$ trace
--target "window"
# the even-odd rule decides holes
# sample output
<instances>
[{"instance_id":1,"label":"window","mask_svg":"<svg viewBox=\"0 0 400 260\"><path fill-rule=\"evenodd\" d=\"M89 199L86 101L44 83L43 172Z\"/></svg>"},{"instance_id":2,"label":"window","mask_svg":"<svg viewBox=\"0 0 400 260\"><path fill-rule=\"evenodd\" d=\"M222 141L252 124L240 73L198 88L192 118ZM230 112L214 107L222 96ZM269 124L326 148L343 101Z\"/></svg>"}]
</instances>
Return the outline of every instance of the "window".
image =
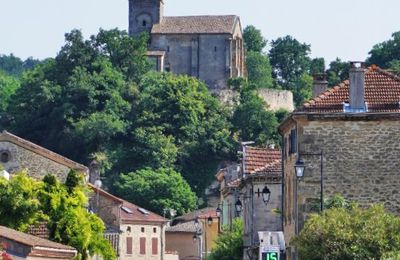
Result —
<instances>
[{"instance_id":1,"label":"window","mask_svg":"<svg viewBox=\"0 0 400 260\"><path fill-rule=\"evenodd\" d=\"M141 232L144 233L145 232L145 228L143 227L141 227Z\"/></svg>"},{"instance_id":2,"label":"window","mask_svg":"<svg viewBox=\"0 0 400 260\"><path fill-rule=\"evenodd\" d=\"M214 49L215 52L217 52L217 46L215 46Z\"/></svg>"},{"instance_id":3,"label":"window","mask_svg":"<svg viewBox=\"0 0 400 260\"><path fill-rule=\"evenodd\" d=\"M158 253L158 238L152 238L152 255L157 255Z\"/></svg>"},{"instance_id":4,"label":"window","mask_svg":"<svg viewBox=\"0 0 400 260\"><path fill-rule=\"evenodd\" d=\"M132 250L133 242L132 237L127 237L126 240L126 254L132 254Z\"/></svg>"},{"instance_id":5,"label":"window","mask_svg":"<svg viewBox=\"0 0 400 260\"><path fill-rule=\"evenodd\" d=\"M146 27L147 23L144 19L142 22L142 26L145 27Z\"/></svg>"},{"instance_id":6,"label":"window","mask_svg":"<svg viewBox=\"0 0 400 260\"><path fill-rule=\"evenodd\" d=\"M0 160L2 163L6 163L10 160L10 156L9 152L6 151L2 151L0 156Z\"/></svg>"},{"instance_id":7,"label":"window","mask_svg":"<svg viewBox=\"0 0 400 260\"><path fill-rule=\"evenodd\" d=\"M153 233L157 233L157 228L155 227L153 227Z\"/></svg>"},{"instance_id":8,"label":"window","mask_svg":"<svg viewBox=\"0 0 400 260\"><path fill-rule=\"evenodd\" d=\"M292 129L289 137L290 139L289 149L289 153L292 154L297 152L297 142L296 129Z\"/></svg>"},{"instance_id":9,"label":"window","mask_svg":"<svg viewBox=\"0 0 400 260\"><path fill-rule=\"evenodd\" d=\"M140 239L140 253L141 255L145 255L146 253L146 238L142 237Z\"/></svg>"}]
</instances>

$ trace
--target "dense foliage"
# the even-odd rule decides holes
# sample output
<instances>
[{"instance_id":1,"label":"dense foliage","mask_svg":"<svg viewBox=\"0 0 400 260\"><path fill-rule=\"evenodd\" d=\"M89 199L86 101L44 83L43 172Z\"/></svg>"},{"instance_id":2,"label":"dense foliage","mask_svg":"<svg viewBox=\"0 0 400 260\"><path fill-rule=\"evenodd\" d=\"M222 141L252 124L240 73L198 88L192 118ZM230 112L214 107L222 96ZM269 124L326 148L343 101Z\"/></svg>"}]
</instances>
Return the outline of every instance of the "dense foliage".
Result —
<instances>
[{"instance_id":1,"label":"dense foliage","mask_svg":"<svg viewBox=\"0 0 400 260\"><path fill-rule=\"evenodd\" d=\"M386 256L392 256L399 255L400 249L400 218L386 212L382 205L374 205L366 209L361 208L355 204L351 204L347 203L343 200L336 199L322 215L315 214L310 216L300 234L294 239L293 243L297 248L302 259L387 259Z\"/></svg>"},{"instance_id":2,"label":"dense foliage","mask_svg":"<svg viewBox=\"0 0 400 260\"><path fill-rule=\"evenodd\" d=\"M255 27L255 26L251 25L244 27L243 34L243 38L245 43L245 47L247 52L254 52L261 53L266 46L267 42L262 35L260 30Z\"/></svg>"},{"instance_id":3,"label":"dense foliage","mask_svg":"<svg viewBox=\"0 0 400 260\"><path fill-rule=\"evenodd\" d=\"M392 34L392 38L388 40L378 44L374 45L372 49L369 53L369 56L366 63L378 65L383 68L390 68L395 69L397 68L396 64L400 61L400 31Z\"/></svg>"},{"instance_id":4,"label":"dense foliage","mask_svg":"<svg viewBox=\"0 0 400 260\"><path fill-rule=\"evenodd\" d=\"M176 210L177 214L181 215L197 208L197 197L191 190L188 184L179 173L169 168L162 168L155 170L149 168L138 170L138 171L120 175L114 186L117 194L131 201L140 202L140 205L145 208L162 215L164 209L172 209Z\"/></svg>"},{"instance_id":5,"label":"dense foliage","mask_svg":"<svg viewBox=\"0 0 400 260\"><path fill-rule=\"evenodd\" d=\"M1 71L0 72L0 115L5 112L11 99L11 97L16 91L19 87L20 83L18 79L11 76L5 75L7 74Z\"/></svg>"},{"instance_id":6,"label":"dense foliage","mask_svg":"<svg viewBox=\"0 0 400 260\"><path fill-rule=\"evenodd\" d=\"M243 237L244 227L242 219L237 218L233 220L232 228L225 226L221 235L219 235L216 241L216 246L211 253L207 258L207 260L239 260L243 259Z\"/></svg>"},{"instance_id":7,"label":"dense foliage","mask_svg":"<svg viewBox=\"0 0 400 260\"><path fill-rule=\"evenodd\" d=\"M6 73L11 76L20 77L23 73L23 72L31 69L36 65L40 63L40 61L32 58L29 58L24 61L17 57L12 54L8 55L0 55L0 71L2 71Z\"/></svg>"},{"instance_id":8,"label":"dense foliage","mask_svg":"<svg viewBox=\"0 0 400 260\"><path fill-rule=\"evenodd\" d=\"M19 173L8 181L0 176L0 224L17 230L24 231L31 225L37 224L43 221L47 221L50 234L50 239L54 241L69 245L77 249L79 254L77 259L88 259L90 255L98 254L104 257L104 259L116 259L110 244L104 237L104 224L96 215L92 214L87 211L88 200L86 196L87 192L81 181L71 182L69 186L60 184L55 177L51 175L47 175L43 181L37 181L29 177L24 173ZM68 178L76 178L77 173L71 171Z\"/></svg>"}]
</instances>

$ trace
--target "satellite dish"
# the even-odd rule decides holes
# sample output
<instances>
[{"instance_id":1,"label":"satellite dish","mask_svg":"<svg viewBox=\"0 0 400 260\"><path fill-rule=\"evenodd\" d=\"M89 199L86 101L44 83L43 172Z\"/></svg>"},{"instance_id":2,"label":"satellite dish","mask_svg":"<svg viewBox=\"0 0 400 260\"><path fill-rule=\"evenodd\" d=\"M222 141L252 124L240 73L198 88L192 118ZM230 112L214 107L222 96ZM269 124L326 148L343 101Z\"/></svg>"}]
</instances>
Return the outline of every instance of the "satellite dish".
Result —
<instances>
[{"instance_id":1,"label":"satellite dish","mask_svg":"<svg viewBox=\"0 0 400 260\"><path fill-rule=\"evenodd\" d=\"M10 178L10 174L5 170L3 170L0 172L0 176L6 179L7 180L11 179Z\"/></svg>"}]
</instances>

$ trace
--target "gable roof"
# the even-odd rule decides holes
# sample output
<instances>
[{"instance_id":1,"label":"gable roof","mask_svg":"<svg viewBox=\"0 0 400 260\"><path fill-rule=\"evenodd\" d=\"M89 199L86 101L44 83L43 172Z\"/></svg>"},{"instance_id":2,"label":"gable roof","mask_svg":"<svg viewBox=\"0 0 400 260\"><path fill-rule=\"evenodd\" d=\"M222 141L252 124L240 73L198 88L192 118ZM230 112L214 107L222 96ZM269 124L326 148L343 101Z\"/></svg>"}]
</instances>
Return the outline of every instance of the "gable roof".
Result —
<instances>
[{"instance_id":1,"label":"gable roof","mask_svg":"<svg viewBox=\"0 0 400 260\"><path fill-rule=\"evenodd\" d=\"M76 252L75 248L48 240L31 235L20 232L3 226L0 226L0 237L17 242L18 243L23 244L27 246L34 247L43 247L49 249L67 250L73 252L77 253Z\"/></svg>"},{"instance_id":2,"label":"gable roof","mask_svg":"<svg viewBox=\"0 0 400 260\"><path fill-rule=\"evenodd\" d=\"M281 150L277 149L258 148L249 146L244 146L244 173L247 174L263 173L274 174L280 175L282 170L281 169Z\"/></svg>"},{"instance_id":3,"label":"gable roof","mask_svg":"<svg viewBox=\"0 0 400 260\"><path fill-rule=\"evenodd\" d=\"M196 220L197 218L202 219L207 219L210 217L214 218L218 218L216 211L216 208L208 207L209 208L205 208L193 211L181 216L176 218L175 220L180 221L184 221L184 222Z\"/></svg>"},{"instance_id":4,"label":"gable roof","mask_svg":"<svg viewBox=\"0 0 400 260\"><path fill-rule=\"evenodd\" d=\"M197 232L195 224L195 221L189 221L187 222L179 223L179 224L172 226L167 227L165 231L168 232L174 233L175 232L195 233Z\"/></svg>"},{"instance_id":5,"label":"gable roof","mask_svg":"<svg viewBox=\"0 0 400 260\"><path fill-rule=\"evenodd\" d=\"M94 185L88 182L88 185L95 193L99 192L99 195L103 196L116 202L120 205L120 213L121 221L127 223L134 222L143 223L148 222L155 223L153 222L159 223L168 222L168 220L152 212L142 208L134 204L124 200L116 196L111 194L100 188L98 188Z\"/></svg>"},{"instance_id":6,"label":"gable roof","mask_svg":"<svg viewBox=\"0 0 400 260\"><path fill-rule=\"evenodd\" d=\"M366 113L386 112L400 112L400 77L394 74L374 66L372 66L365 70L365 101L367 102L368 110ZM302 107L298 108L295 112L320 113L343 113L343 102L349 102L349 80L346 80L316 97L304 103Z\"/></svg>"},{"instance_id":7,"label":"gable roof","mask_svg":"<svg viewBox=\"0 0 400 260\"><path fill-rule=\"evenodd\" d=\"M0 142L9 142L28 150L32 152L40 155L48 159L58 163L72 169L84 172L84 173L88 173L88 168L85 166L49 150L41 146L35 144L17 136L10 133L4 130L0 135Z\"/></svg>"},{"instance_id":8,"label":"gable roof","mask_svg":"<svg viewBox=\"0 0 400 260\"><path fill-rule=\"evenodd\" d=\"M235 15L221 15L219 16L185 16L167 17L163 17L162 21L158 24L154 25L151 31L152 34L232 34L234 30L236 22L239 20L239 17Z\"/></svg>"}]
</instances>

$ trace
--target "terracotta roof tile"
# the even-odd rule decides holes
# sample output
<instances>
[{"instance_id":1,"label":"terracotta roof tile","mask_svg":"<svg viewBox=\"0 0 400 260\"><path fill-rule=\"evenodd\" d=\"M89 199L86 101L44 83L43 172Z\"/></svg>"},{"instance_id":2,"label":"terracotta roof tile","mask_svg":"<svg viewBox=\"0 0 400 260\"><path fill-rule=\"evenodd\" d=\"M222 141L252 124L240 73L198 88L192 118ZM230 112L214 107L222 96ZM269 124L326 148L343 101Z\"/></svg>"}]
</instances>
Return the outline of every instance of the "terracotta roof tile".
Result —
<instances>
[{"instance_id":1,"label":"terracotta roof tile","mask_svg":"<svg viewBox=\"0 0 400 260\"><path fill-rule=\"evenodd\" d=\"M190 212L184 215L177 218L176 219L176 220L181 221L191 221L197 219L195 218L206 219L210 217L210 216L213 218L217 218L216 208L208 207L209 208L205 208Z\"/></svg>"},{"instance_id":2,"label":"terracotta roof tile","mask_svg":"<svg viewBox=\"0 0 400 260\"><path fill-rule=\"evenodd\" d=\"M219 34L223 33L225 34L229 34L233 33L234 26L238 18L237 16L233 15L226 15L222 16L189 16L167 17L163 17L161 24L155 24L152 29L151 33L154 34Z\"/></svg>"},{"instance_id":3,"label":"terracotta roof tile","mask_svg":"<svg viewBox=\"0 0 400 260\"><path fill-rule=\"evenodd\" d=\"M244 146L244 156L245 174L252 174L262 172L268 173L270 170L270 173L281 173L281 151L277 149L255 148L257 147Z\"/></svg>"},{"instance_id":4,"label":"terracotta roof tile","mask_svg":"<svg viewBox=\"0 0 400 260\"><path fill-rule=\"evenodd\" d=\"M180 232L195 233L196 231L195 221L188 221L190 222L185 222L172 226L166 228L166 232Z\"/></svg>"},{"instance_id":5,"label":"terracotta roof tile","mask_svg":"<svg viewBox=\"0 0 400 260\"><path fill-rule=\"evenodd\" d=\"M20 232L3 226L0 226L0 237L15 241L22 244L32 247L42 247L54 249L68 250L75 251L75 248L48 240L31 235Z\"/></svg>"},{"instance_id":6,"label":"terracotta roof tile","mask_svg":"<svg viewBox=\"0 0 400 260\"><path fill-rule=\"evenodd\" d=\"M140 207L132 203L125 201L124 200L121 209L121 218L122 222L128 223L131 222L139 222L141 223L146 222L150 222L152 223L157 222L161 223L166 222L168 222L168 220L154 213Z\"/></svg>"},{"instance_id":7,"label":"terracotta roof tile","mask_svg":"<svg viewBox=\"0 0 400 260\"><path fill-rule=\"evenodd\" d=\"M366 70L365 75L365 101L367 102L368 112L400 112L400 77L374 66ZM343 103L349 101L349 81L347 80L330 89L313 99L304 103L302 106L294 112L330 113L343 113Z\"/></svg>"}]
</instances>

